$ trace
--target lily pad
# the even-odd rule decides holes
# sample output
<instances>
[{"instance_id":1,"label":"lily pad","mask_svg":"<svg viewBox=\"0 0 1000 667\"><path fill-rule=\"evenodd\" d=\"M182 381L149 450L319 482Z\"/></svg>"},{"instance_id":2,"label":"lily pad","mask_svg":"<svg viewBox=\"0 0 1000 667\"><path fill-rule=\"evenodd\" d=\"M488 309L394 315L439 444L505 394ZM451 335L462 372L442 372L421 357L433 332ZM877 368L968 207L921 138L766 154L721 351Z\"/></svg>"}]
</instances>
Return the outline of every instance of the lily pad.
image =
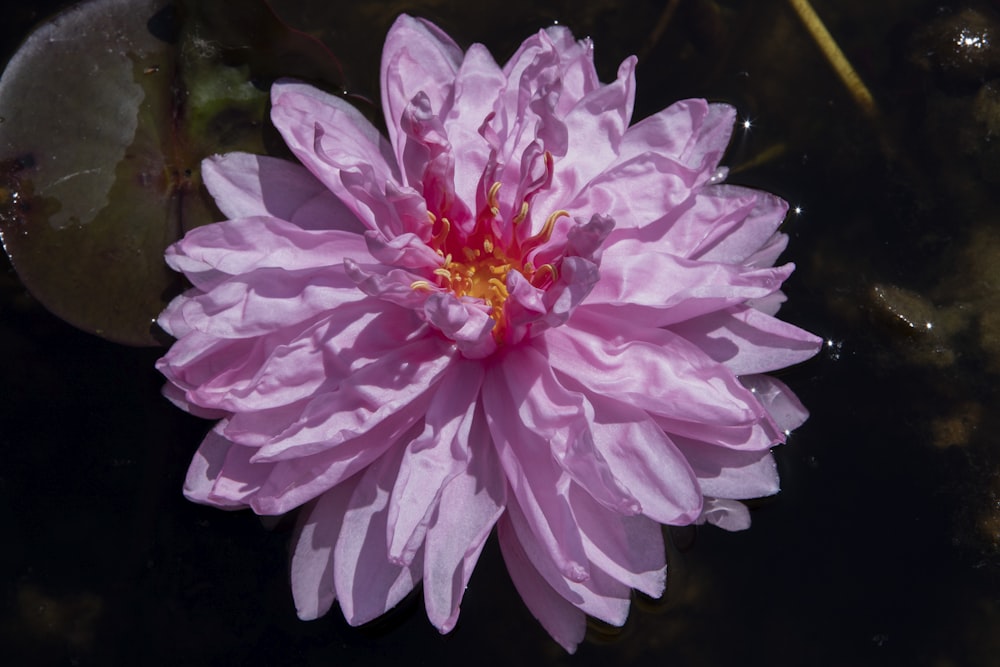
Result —
<instances>
[{"instance_id":1,"label":"lily pad","mask_svg":"<svg viewBox=\"0 0 1000 667\"><path fill-rule=\"evenodd\" d=\"M209 220L211 209L191 185L196 163L167 159L176 104L171 93L176 47L154 36L149 24L167 4L161 0L97 0L73 7L35 31L12 58L0 80L0 236L22 281L47 308L80 328L128 344L155 344L151 324L162 306L162 295L178 282L162 262L163 248L186 226Z\"/></svg>"},{"instance_id":2,"label":"lily pad","mask_svg":"<svg viewBox=\"0 0 1000 667\"><path fill-rule=\"evenodd\" d=\"M167 0L91 0L73 7L43 25L25 41L0 78L0 239L23 283L50 311L82 329L118 342L137 345L159 344L154 318L183 286L163 261L163 250L187 230L220 217L200 182L199 162L208 154L238 150L265 152L267 85L278 74L270 68L280 62L285 74L305 76L317 81L339 80L339 62L311 36L286 27L262 0L236 4L219 1L172 3Z\"/></svg>"}]
</instances>

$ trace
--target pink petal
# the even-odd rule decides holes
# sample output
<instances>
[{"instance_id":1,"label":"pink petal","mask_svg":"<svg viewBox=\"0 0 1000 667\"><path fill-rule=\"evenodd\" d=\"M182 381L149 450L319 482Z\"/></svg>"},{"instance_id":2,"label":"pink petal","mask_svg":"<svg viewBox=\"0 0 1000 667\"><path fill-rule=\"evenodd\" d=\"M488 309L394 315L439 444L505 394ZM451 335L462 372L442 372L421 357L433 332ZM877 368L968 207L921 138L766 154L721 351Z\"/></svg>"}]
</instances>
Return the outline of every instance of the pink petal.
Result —
<instances>
[{"instance_id":1,"label":"pink petal","mask_svg":"<svg viewBox=\"0 0 1000 667\"><path fill-rule=\"evenodd\" d=\"M335 570L333 552L341 531L344 516L358 480L357 476L338 485L320 496L299 514L292 540L292 553L290 565L291 588L298 616L303 620L313 620L327 614L335 598L334 574Z\"/></svg>"},{"instance_id":2,"label":"pink petal","mask_svg":"<svg viewBox=\"0 0 1000 667\"><path fill-rule=\"evenodd\" d=\"M293 222L306 229L339 229L361 234L364 229L359 220L318 180L299 164L271 157L237 152L206 158L202 164L202 176L206 186L225 216L234 219L268 216ZM316 209L322 210L322 227L316 227L314 222L318 216L307 212Z\"/></svg>"},{"instance_id":3,"label":"pink petal","mask_svg":"<svg viewBox=\"0 0 1000 667\"><path fill-rule=\"evenodd\" d=\"M168 248L166 258L171 268L182 273L201 272L213 269L232 276L249 273L257 269L279 268L288 271L316 269L342 264L346 257L364 262L372 260L364 237L354 233L337 230L305 230L291 223L272 217L252 217L221 222L193 229L180 241Z\"/></svg>"},{"instance_id":4,"label":"pink petal","mask_svg":"<svg viewBox=\"0 0 1000 667\"><path fill-rule=\"evenodd\" d=\"M441 267L443 260L418 236L412 233L405 233L390 239L375 231L369 231L365 236L368 250L372 257L383 264L408 269L426 269L432 271L437 268ZM361 259L362 255L355 258Z\"/></svg>"},{"instance_id":5,"label":"pink petal","mask_svg":"<svg viewBox=\"0 0 1000 667\"><path fill-rule=\"evenodd\" d=\"M498 524L499 542L505 563L513 583L524 603L553 639L571 654L575 652L577 645L584 639L586 628L586 619L585 614L552 588L538 572L532 564L520 543L509 521L502 518Z\"/></svg>"},{"instance_id":6,"label":"pink petal","mask_svg":"<svg viewBox=\"0 0 1000 667\"><path fill-rule=\"evenodd\" d=\"M399 165L405 164L402 139L400 135L401 119L406 108L418 93L427 95L429 106L442 116L449 110L456 76L463 59L462 51L446 33L432 23L403 14L398 17L388 32L383 48L380 79L383 108L390 140L395 147Z\"/></svg>"},{"instance_id":7,"label":"pink petal","mask_svg":"<svg viewBox=\"0 0 1000 667\"><path fill-rule=\"evenodd\" d=\"M390 351L346 378L330 391L316 396L305 406L297 420L260 449L254 460L271 461L295 458L320 452L362 435L391 415L396 414L417 402L422 413L431 392L454 360L441 341L430 338L423 338Z\"/></svg>"},{"instance_id":8,"label":"pink petal","mask_svg":"<svg viewBox=\"0 0 1000 667\"><path fill-rule=\"evenodd\" d=\"M599 394L589 394L588 397L594 408L594 417L591 426L595 447L606 461L612 472L638 501L642 507L642 514L662 524L684 525L694 520L700 513L702 499L697 479L685 457L658 425L641 409L633 405L612 400Z\"/></svg>"},{"instance_id":9,"label":"pink petal","mask_svg":"<svg viewBox=\"0 0 1000 667\"><path fill-rule=\"evenodd\" d=\"M587 95L601 86L593 60L593 43L588 37L577 41L569 29L563 26L551 26L545 29L545 33L559 55L560 63L560 86L559 97L555 110L558 115L566 115Z\"/></svg>"},{"instance_id":10,"label":"pink petal","mask_svg":"<svg viewBox=\"0 0 1000 667\"><path fill-rule=\"evenodd\" d=\"M492 111L499 90L505 85L506 79L487 49L482 44L473 44L466 53L457 73L454 84L454 102L443 120L445 132L452 146L452 154L455 161L454 174L454 188L456 199L472 206L478 206L476 195L480 180L486 168L488 155L483 138L478 132L484 120Z\"/></svg>"},{"instance_id":11,"label":"pink petal","mask_svg":"<svg viewBox=\"0 0 1000 667\"><path fill-rule=\"evenodd\" d=\"M306 321L324 312L367 298L339 266L291 273L278 269L260 269L251 273L226 279L207 293L191 290L175 298L161 314L158 321L165 330L179 337L194 329L221 338L246 338L270 334L289 325Z\"/></svg>"},{"instance_id":12,"label":"pink petal","mask_svg":"<svg viewBox=\"0 0 1000 667\"><path fill-rule=\"evenodd\" d=\"M779 480L775 460L769 451L738 451L677 437L674 442L688 461L697 476L702 492L707 496L726 499L751 499L773 495L779 491Z\"/></svg>"},{"instance_id":13,"label":"pink petal","mask_svg":"<svg viewBox=\"0 0 1000 667\"><path fill-rule=\"evenodd\" d=\"M407 445L393 491L389 507L388 530L389 558L400 564L409 564L423 540L423 535L445 487L451 479L465 470L471 457L470 441L483 373L482 366L474 362L460 362L453 365L442 378L425 414L423 433ZM488 435L484 420L480 417L479 429L475 435L477 448L486 447Z\"/></svg>"},{"instance_id":14,"label":"pink petal","mask_svg":"<svg viewBox=\"0 0 1000 667\"><path fill-rule=\"evenodd\" d=\"M623 342L620 322L592 314L581 307L566 325L547 334L548 358L553 368L569 376L593 392L610 397L656 414L663 414L675 419L701 423L712 423L732 426L749 424L757 420L759 411L751 394L742 387L730 371L710 359L695 346L672 333L662 329L630 327Z\"/></svg>"},{"instance_id":15,"label":"pink petal","mask_svg":"<svg viewBox=\"0 0 1000 667\"><path fill-rule=\"evenodd\" d=\"M781 381L767 375L751 375L741 377L741 382L751 390L755 396L769 413L779 429L787 433L799 427L805 422L809 415L808 411L789 388Z\"/></svg>"},{"instance_id":16,"label":"pink petal","mask_svg":"<svg viewBox=\"0 0 1000 667\"><path fill-rule=\"evenodd\" d=\"M615 161L618 155L621 142L629 124L634 103L635 87L635 57L630 57L620 65L616 81L588 92L563 119L568 141L565 154L557 157L553 187L549 192L540 196L536 204L540 210L556 210L562 202L553 201L552 197L567 199L579 192L596 176ZM595 211L591 212L616 217L609 211Z\"/></svg>"},{"instance_id":17,"label":"pink petal","mask_svg":"<svg viewBox=\"0 0 1000 667\"><path fill-rule=\"evenodd\" d=\"M343 521L334 550L334 584L341 608L348 623L356 626L377 618L393 607L407 595L420 580L422 568L422 554L418 553L411 566L405 567L390 562L387 556L386 525L391 489L398 471L403 448L397 447L395 452L382 457L362 474L343 514Z\"/></svg>"},{"instance_id":18,"label":"pink petal","mask_svg":"<svg viewBox=\"0 0 1000 667\"><path fill-rule=\"evenodd\" d=\"M628 129L622 142L620 153L622 162L642 153L651 152L676 160L683 165L700 173L700 177L690 185L706 183L713 174L729 142L735 117L735 111L731 106L720 104L707 104L704 100L692 99L678 102L657 113L642 120Z\"/></svg>"},{"instance_id":19,"label":"pink petal","mask_svg":"<svg viewBox=\"0 0 1000 667\"><path fill-rule=\"evenodd\" d=\"M770 243L776 251L768 254L771 263L756 261L753 266L771 266L784 246L785 240L782 235L776 237L775 233L785 216L788 206L785 201L771 194L727 185L717 185L705 189L704 194L730 198L743 198L751 196L755 197L755 205L740 225L731 228L730 233L711 244L701 248L691 254L692 259L710 262L743 263L749 264L748 259Z\"/></svg>"},{"instance_id":20,"label":"pink petal","mask_svg":"<svg viewBox=\"0 0 1000 667\"><path fill-rule=\"evenodd\" d=\"M577 526L564 491L570 482L570 477L554 460L544 439L522 423L518 407L522 397L529 395L528 388L514 388L507 385L503 378L491 373L486 376L482 392L483 403L492 438L509 484L542 543L561 572L573 580L582 581L589 577L586 565L587 560Z\"/></svg>"},{"instance_id":21,"label":"pink petal","mask_svg":"<svg viewBox=\"0 0 1000 667\"><path fill-rule=\"evenodd\" d=\"M428 297L428 291L413 289L412 284L423 279L416 274L404 269L392 269L379 264L361 265L347 258L344 263L344 271L353 283L364 293L390 303L410 309L422 309ZM428 286L430 292L442 292L435 286Z\"/></svg>"},{"instance_id":22,"label":"pink petal","mask_svg":"<svg viewBox=\"0 0 1000 667\"><path fill-rule=\"evenodd\" d=\"M603 306L606 313L617 312L619 317L641 321L650 326L664 326L772 294L793 271L793 265L763 269L746 269L735 265L687 260L664 253L651 251L626 257L613 252L604 252L601 265L601 278L585 302L592 306Z\"/></svg>"},{"instance_id":23,"label":"pink petal","mask_svg":"<svg viewBox=\"0 0 1000 667\"><path fill-rule=\"evenodd\" d=\"M251 500L250 506L259 515L276 515L283 514L309 501L363 470L384 455L386 451L395 446L402 450L402 444L409 441L419 433L416 427L423 406L410 406L405 410L384 420L364 434L318 454L279 461L273 464L267 479Z\"/></svg>"},{"instance_id":24,"label":"pink petal","mask_svg":"<svg viewBox=\"0 0 1000 667\"><path fill-rule=\"evenodd\" d=\"M252 496L266 479L271 465L256 465L249 462L252 450L233 444L213 429L207 435L193 458L184 483L184 494L189 500L226 509L241 509L247 507Z\"/></svg>"},{"instance_id":25,"label":"pink petal","mask_svg":"<svg viewBox=\"0 0 1000 667\"><path fill-rule=\"evenodd\" d=\"M193 415L203 419L214 420L223 419L229 415L226 411L203 408L190 402L185 395L183 390L170 381L163 386L161 392L165 398L177 407ZM158 360L156 369L161 370L159 365L160 363Z\"/></svg>"},{"instance_id":26,"label":"pink petal","mask_svg":"<svg viewBox=\"0 0 1000 667\"><path fill-rule=\"evenodd\" d=\"M430 293L425 300L423 312L428 322L439 330L450 340L454 342L458 350L467 358L476 359L483 358L495 352L497 345L492 333L495 322L490 316L487 305L481 300L468 297L459 298L448 292Z\"/></svg>"},{"instance_id":27,"label":"pink petal","mask_svg":"<svg viewBox=\"0 0 1000 667\"><path fill-rule=\"evenodd\" d=\"M746 451L762 451L784 442L784 437L765 410L761 409L761 413L755 422L736 425L721 425L717 423L688 421L664 415L651 414L652 419L672 440L679 436L728 448Z\"/></svg>"},{"instance_id":28,"label":"pink petal","mask_svg":"<svg viewBox=\"0 0 1000 667\"><path fill-rule=\"evenodd\" d=\"M738 306L673 325L669 328L699 347L715 360L726 365L733 373L740 375L778 370L801 362L814 356L823 343L821 339L801 329L748 307Z\"/></svg>"},{"instance_id":29,"label":"pink petal","mask_svg":"<svg viewBox=\"0 0 1000 667\"><path fill-rule=\"evenodd\" d=\"M399 184L400 175L390 145L359 112L342 99L323 93L308 85L290 82L278 82L272 88L272 120L295 155L329 189L370 229L387 229L392 227L388 219L376 219L376 214L392 210L386 191L387 184Z\"/></svg>"},{"instance_id":30,"label":"pink petal","mask_svg":"<svg viewBox=\"0 0 1000 667\"><path fill-rule=\"evenodd\" d=\"M564 206L573 216L585 218L594 214L604 215L614 220L617 227L623 230L641 229L677 213L692 196L691 172L674 161L654 153L645 153L610 167L590 181L584 189ZM652 245L644 235L640 240L620 249L609 246L609 250L624 255L640 250L645 253L653 249L669 252L673 248L659 244ZM622 237L623 233L612 235L612 240Z\"/></svg>"},{"instance_id":31,"label":"pink petal","mask_svg":"<svg viewBox=\"0 0 1000 667\"><path fill-rule=\"evenodd\" d=\"M603 178L612 179L620 169L643 165L642 160L669 170L662 173L664 195L659 199L647 191L634 192L627 180L620 187L615 179L603 188L607 204L623 211L618 214L620 222L608 240L607 252L626 257L645 252L652 248L673 255L689 259L730 235L741 226L757 204L757 193L727 186L703 188L690 192L688 182L690 171L676 171L671 162L665 162L654 154L646 154L611 170ZM659 172L643 172L646 179L656 178ZM630 212L627 208L627 202L634 197L636 206ZM615 195L616 190L622 190L627 195Z\"/></svg>"},{"instance_id":32,"label":"pink petal","mask_svg":"<svg viewBox=\"0 0 1000 667\"><path fill-rule=\"evenodd\" d=\"M637 589L652 597L659 597L665 588L666 574L666 558L661 527L657 522L642 516L620 516L599 505L586 493L575 486L569 491L574 514L580 524L585 548L592 563L618 581L628 587ZM692 521L699 515L695 512Z\"/></svg>"},{"instance_id":33,"label":"pink petal","mask_svg":"<svg viewBox=\"0 0 1000 667\"><path fill-rule=\"evenodd\" d=\"M529 345L523 345L511 350L487 377L484 387L484 406L491 421L491 431L496 439L497 432L502 430L516 451L531 448L548 452L568 475L599 502L617 512L636 515L641 509L638 502L616 478L595 447L590 428L593 418L591 405L582 394L564 389L552 371L544 355Z\"/></svg>"},{"instance_id":34,"label":"pink petal","mask_svg":"<svg viewBox=\"0 0 1000 667\"><path fill-rule=\"evenodd\" d=\"M747 507L738 501L725 499L706 499L705 509L698 523L706 522L728 531L739 531L749 528L751 521Z\"/></svg>"},{"instance_id":35,"label":"pink petal","mask_svg":"<svg viewBox=\"0 0 1000 667\"><path fill-rule=\"evenodd\" d=\"M157 368L173 382L185 388L190 401L201 406L229 411L259 410L293 403L309 397L329 380L324 368L324 340L331 335L329 317L319 321L286 328L274 335L252 339L213 339L212 345L206 345L201 335L191 334L176 342L167 354L157 362Z\"/></svg>"},{"instance_id":36,"label":"pink petal","mask_svg":"<svg viewBox=\"0 0 1000 667\"><path fill-rule=\"evenodd\" d=\"M480 446L490 438L481 411L475 420L469 442L470 459L465 469L449 481L441 495L436 514L428 527L424 545L424 596L428 619L442 632L449 632L457 622L461 600L473 569L493 526L502 514L506 504L506 482L492 446Z\"/></svg>"},{"instance_id":37,"label":"pink petal","mask_svg":"<svg viewBox=\"0 0 1000 667\"><path fill-rule=\"evenodd\" d=\"M627 618L631 595L630 588L596 567L590 566L591 577L584 581L575 581L564 576L551 559L549 553L538 541L518 503L511 502L499 523L499 527L508 522L532 565L554 590L586 613L612 625L621 626Z\"/></svg>"}]
</instances>

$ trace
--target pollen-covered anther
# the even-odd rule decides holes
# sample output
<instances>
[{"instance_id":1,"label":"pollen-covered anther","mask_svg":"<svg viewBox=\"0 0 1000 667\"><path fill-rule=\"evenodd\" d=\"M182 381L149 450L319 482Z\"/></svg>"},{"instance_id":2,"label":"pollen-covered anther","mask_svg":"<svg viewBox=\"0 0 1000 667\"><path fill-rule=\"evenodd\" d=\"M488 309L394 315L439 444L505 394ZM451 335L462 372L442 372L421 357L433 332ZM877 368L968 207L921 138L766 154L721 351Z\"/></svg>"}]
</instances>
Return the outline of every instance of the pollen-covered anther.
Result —
<instances>
[{"instance_id":1,"label":"pollen-covered anther","mask_svg":"<svg viewBox=\"0 0 1000 667\"><path fill-rule=\"evenodd\" d=\"M530 283L536 287L540 287L546 277L549 277L553 284L558 278L558 272L554 265L550 263L546 263L541 266L530 276Z\"/></svg>"},{"instance_id":2,"label":"pollen-covered anther","mask_svg":"<svg viewBox=\"0 0 1000 667\"><path fill-rule=\"evenodd\" d=\"M501 182L494 182L489 189L487 196L487 204L493 216L495 217L499 216L500 212L498 202L498 194L502 184Z\"/></svg>"},{"instance_id":3,"label":"pollen-covered anther","mask_svg":"<svg viewBox=\"0 0 1000 667\"><path fill-rule=\"evenodd\" d=\"M536 234L530 237L523 242L520 247L522 254L526 254L531 250L547 242L550 238L556 222L560 217L569 217L569 212L565 210L557 210L548 216L541 230Z\"/></svg>"},{"instance_id":4,"label":"pollen-covered anther","mask_svg":"<svg viewBox=\"0 0 1000 667\"><path fill-rule=\"evenodd\" d=\"M432 243L439 246L444 243L447 238L451 228L451 224L447 217L440 217L440 228L437 233L433 234ZM434 216L429 211L429 215L433 218ZM432 226L434 222L432 218Z\"/></svg>"},{"instance_id":5,"label":"pollen-covered anther","mask_svg":"<svg viewBox=\"0 0 1000 667\"><path fill-rule=\"evenodd\" d=\"M521 205L521 209L519 213L513 218L512 222L516 225L520 224L527 216L529 212L530 207L527 201L523 201Z\"/></svg>"}]
</instances>

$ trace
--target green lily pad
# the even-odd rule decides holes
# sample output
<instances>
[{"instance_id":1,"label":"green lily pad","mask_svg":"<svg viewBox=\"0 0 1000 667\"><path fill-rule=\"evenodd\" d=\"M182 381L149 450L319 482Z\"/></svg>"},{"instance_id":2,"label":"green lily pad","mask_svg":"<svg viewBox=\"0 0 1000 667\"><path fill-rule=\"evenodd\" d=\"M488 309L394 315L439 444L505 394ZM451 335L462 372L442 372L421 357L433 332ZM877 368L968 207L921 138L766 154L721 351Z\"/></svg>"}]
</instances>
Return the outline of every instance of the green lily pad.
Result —
<instances>
[{"instance_id":1,"label":"green lily pad","mask_svg":"<svg viewBox=\"0 0 1000 667\"><path fill-rule=\"evenodd\" d=\"M0 78L0 238L22 282L49 310L83 330L126 344L154 345L160 342L154 318L184 285L164 264L162 251L188 229L221 218L201 184L199 166L204 156L236 150L267 152L267 85L280 74L303 76L335 88L340 77L338 61L313 37L286 27L262 0L235 3L220 1L175 4L165 0L92 0L73 7L43 25L25 41Z\"/></svg>"},{"instance_id":2,"label":"green lily pad","mask_svg":"<svg viewBox=\"0 0 1000 667\"><path fill-rule=\"evenodd\" d=\"M0 236L22 281L47 308L82 329L128 344L155 344L152 322L163 305L163 294L176 289L178 282L162 262L163 249L184 227L210 220L212 211L193 185L197 161L178 159L163 147L171 146L175 103L170 87L175 75L176 47L155 37L148 26L166 4L161 0L98 0L72 7L34 32L10 61L0 81Z\"/></svg>"}]
</instances>

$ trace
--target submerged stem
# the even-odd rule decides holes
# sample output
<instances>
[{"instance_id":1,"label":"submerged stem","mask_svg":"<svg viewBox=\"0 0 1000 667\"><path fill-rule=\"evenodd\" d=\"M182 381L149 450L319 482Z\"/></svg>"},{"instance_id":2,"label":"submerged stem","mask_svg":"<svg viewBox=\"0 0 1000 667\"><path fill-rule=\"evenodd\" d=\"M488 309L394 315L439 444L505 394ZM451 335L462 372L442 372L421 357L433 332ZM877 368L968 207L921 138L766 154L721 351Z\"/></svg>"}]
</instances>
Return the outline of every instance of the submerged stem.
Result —
<instances>
[{"instance_id":1,"label":"submerged stem","mask_svg":"<svg viewBox=\"0 0 1000 667\"><path fill-rule=\"evenodd\" d=\"M800 18L826 58L848 90L855 102L866 115L873 118L878 116L878 110L873 97L871 93L812 7L809 0L789 0L790 4Z\"/></svg>"}]
</instances>

